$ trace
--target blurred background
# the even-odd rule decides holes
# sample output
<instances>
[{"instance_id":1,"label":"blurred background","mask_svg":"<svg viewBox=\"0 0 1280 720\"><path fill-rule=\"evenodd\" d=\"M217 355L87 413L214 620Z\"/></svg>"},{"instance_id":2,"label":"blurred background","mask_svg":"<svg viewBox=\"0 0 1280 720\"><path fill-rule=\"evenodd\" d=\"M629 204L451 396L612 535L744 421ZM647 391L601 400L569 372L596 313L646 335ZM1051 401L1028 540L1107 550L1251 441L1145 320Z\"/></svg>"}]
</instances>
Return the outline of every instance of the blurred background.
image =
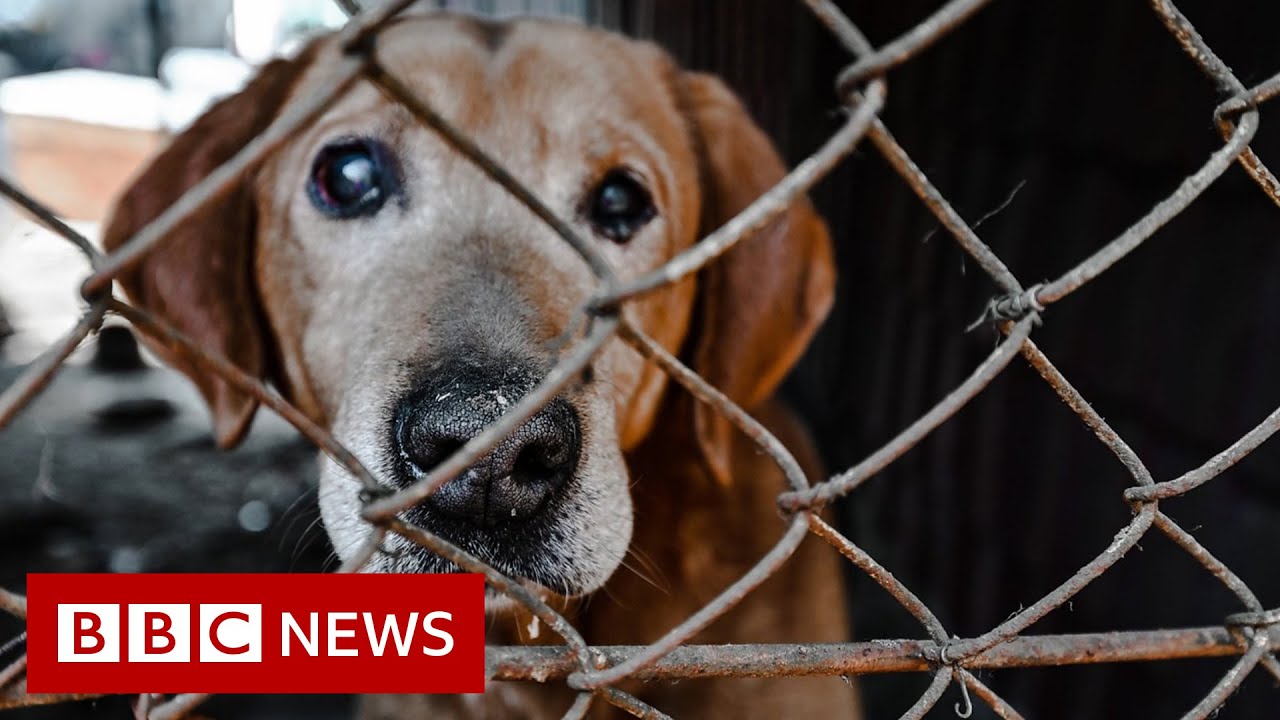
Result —
<instances>
[{"instance_id":1,"label":"blurred background","mask_svg":"<svg viewBox=\"0 0 1280 720\"><path fill-rule=\"evenodd\" d=\"M992 4L920 57L891 72L885 122L940 189L1027 285L1057 276L1128 227L1221 145L1211 117L1220 98L1144 3L1003 0ZM28 571L316 570L331 557L313 505L314 452L279 421L261 412L250 441L230 454L213 451L206 413L185 381L138 360L127 332L113 328L91 343L37 404L0 436L0 584L17 588ZM1164 481L1198 465L1250 429L1280 403L1280 213L1236 166L1202 198L1121 264L1047 312L1035 341ZM1030 369L1016 361L990 388L931 437L839 504L841 526L933 608L952 632L972 637L1037 600L1100 551L1130 516L1120 497L1128 474ZM239 87L260 62L345 19L329 0L5 0L0 6L0 110L4 123L3 162L12 178L92 237L127 178L210 101ZM785 390L813 427L831 469L844 469L881 445L953 389L998 341L990 329L965 330L995 291L876 153L861 150L813 192L836 238L841 280L834 314ZM832 82L847 56L799 3L774 0L588 0L528 2L441 3L470 13L567 15L658 40L689 66L721 73L737 90L793 163L811 153L840 122ZM1031 630L1035 634L1208 626L1240 608L1213 577L1156 532L1114 569ZM1232 662L1220 659L986 673L983 680L1034 718L1178 717L1204 695ZM1280 447L1272 442L1202 489L1161 506L1241 576L1270 608L1280 600ZM63 243L6 207L0 220L0 337L0 387L74 320L85 263ZM1280 70L1280 5L1266 0L1182 0L1178 5L1248 86ZM872 583L851 570L852 612L859 638L920 637L920 628ZM937 9L942 0L849 0L840 4L876 45L889 41ZM349 705L330 698L221 697L205 706L214 718L342 717ZM896 717L924 690L924 675L863 678L869 718ZM1265 673L1254 673L1218 717L1271 718L1280 695ZM10 713L14 718L123 717L124 700ZM1280 163L1280 111L1272 104L1253 145L1264 160ZM951 717L954 688L930 717ZM0 639L17 633L17 624L0 619Z\"/></svg>"}]
</instances>

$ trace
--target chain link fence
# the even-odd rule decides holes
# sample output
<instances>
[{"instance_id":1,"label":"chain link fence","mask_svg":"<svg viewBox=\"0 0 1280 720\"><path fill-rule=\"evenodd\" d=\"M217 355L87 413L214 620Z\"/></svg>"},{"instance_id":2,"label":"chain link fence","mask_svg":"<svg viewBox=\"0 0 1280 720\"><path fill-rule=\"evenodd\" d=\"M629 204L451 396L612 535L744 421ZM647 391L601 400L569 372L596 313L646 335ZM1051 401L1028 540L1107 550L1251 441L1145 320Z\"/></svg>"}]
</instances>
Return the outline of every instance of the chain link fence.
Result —
<instances>
[{"instance_id":1,"label":"chain link fence","mask_svg":"<svg viewBox=\"0 0 1280 720\"><path fill-rule=\"evenodd\" d=\"M640 718L667 716L614 686L624 680L864 674L894 672L932 672L932 682L902 718L922 718L954 683L962 695L955 712L967 717L976 698L1006 719L1022 716L973 673L985 669L1235 656L1235 664L1185 717L1209 718L1258 667L1280 682L1280 609L1268 609L1244 581L1160 509L1160 501L1188 494L1225 472L1280 429L1280 408L1204 464L1172 479L1159 480L1030 339L1045 309L1101 275L1181 213L1236 162L1278 206L1280 183L1249 147L1259 125L1259 105L1280 95L1280 74L1252 88L1241 83L1170 0L1150 0L1154 16L1226 99L1212 111L1224 142L1199 169L1122 233L1053 281L1026 287L942 196L878 117L888 98L886 74L965 22L989 0L954 0L885 46L876 49L831 0L802 0L853 57L834 83L845 110L843 124L822 146L741 214L656 271L629 283L619 282L594 247L473 142L412 92L371 53L373 37L413 0L391 0L370 11L340 1L353 18L339 35L347 54L323 89L292 104L267 130L109 256L9 182L0 180L0 192L80 249L95 270L81 288L89 307L73 328L0 394L0 428L42 391L69 356L112 313L274 409L365 487L363 516L374 527L362 551L339 570L353 572L366 563L389 532L401 535L465 569L483 574L491 586L519 603L565 641L561 646L488 648L487 671L490 679L563 682L579 693L564 717L582 718L594 703L610 703ZM393 494L331 436L273 390L227 361L196 346L176 329L111 295L112 280L160 244L180 225L321 114L355 82L371 82L453 146L548 225L588 263L600 281L596 295L583 307L581 337L537 388L418 483ZM854 467L811 486L786 448L760 424L623 317L624 303L699 271L782 211L865 141L874 146L1000 291L977 322L997 326L1005 337L971 375L920 418ZM567 619L518 583L441 538L398 517L476 461L555 396L614 336L628 343L703 403L709 404L755 442L783 471L790 486L777 497L788 528L776 545L720 595L649 646L591 647ZM955 638L932 611L885 567L819 516L819 509L850 493L904 454L984 390L1020 355L1130 473L1133 483L1120 494L1133 517L1095 557L1049 593L979 636ZM921 624L926 639L830 644L697 646L685 644L772 575L810 533L822 538L886 591ZM1168 537L1238 598L1241 611L1194 628L1045 636L1024 633L1110 569L1152 529ZM80 700L80 696L27 695L22 656L0 671L0 709ZM139 697L138 715L158 719L183 717L206 698L194 695ZM0 609L23 618L24 598L0 589ZM21 636L0 644L0 657L23 646Z\"/></svg>"}]
</instances>

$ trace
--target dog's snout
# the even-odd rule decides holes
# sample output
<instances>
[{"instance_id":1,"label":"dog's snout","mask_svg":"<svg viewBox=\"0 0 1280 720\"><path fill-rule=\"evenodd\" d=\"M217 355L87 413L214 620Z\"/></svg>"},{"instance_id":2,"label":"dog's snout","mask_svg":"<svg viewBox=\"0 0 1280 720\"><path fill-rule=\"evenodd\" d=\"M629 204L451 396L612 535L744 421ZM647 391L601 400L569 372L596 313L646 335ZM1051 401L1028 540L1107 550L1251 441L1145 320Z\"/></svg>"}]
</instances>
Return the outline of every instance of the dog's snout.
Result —
<instances>
[{"instance_id":1,"label":"dog's snout","mask_svg":"<svg viewBox=\"0 0 1280 720\"><path fill-rule=\"evenodd\" d=\"M425 503L430 510L486 528L535 516L571 479L577 467L581 443L578 415L567 402L556 398L456 478L439 488ZM523 386L480 387L454 382L447 391L422 394L406 402L399 414L395 438L399 453L411 476L420 477L429 472L500 417L523 393Z\"/></svg>"}]
</instances>

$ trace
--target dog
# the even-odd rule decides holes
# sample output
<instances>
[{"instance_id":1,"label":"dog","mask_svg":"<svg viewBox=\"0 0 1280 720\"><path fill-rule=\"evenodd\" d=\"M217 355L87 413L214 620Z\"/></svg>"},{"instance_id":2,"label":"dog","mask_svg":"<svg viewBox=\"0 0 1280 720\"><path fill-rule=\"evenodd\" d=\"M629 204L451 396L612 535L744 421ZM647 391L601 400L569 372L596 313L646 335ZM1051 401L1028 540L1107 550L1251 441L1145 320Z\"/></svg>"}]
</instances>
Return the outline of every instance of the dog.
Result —
<instances>
[{"instance_id":1,"label":"dog","mask_svg":"<svg viewBox=\"0 0 1280 720\"><path fill-rule=\"evenodd\" d=\"M269 381L395 489L419 479L536 385L563 352L562 337L598 284L586 264L533 214L370 82L363 80L119 280L131 299L259 378ZM608 342L576 381L474 466L403 515L561 603L591 644L646 644L697 610L756 563L786 528L774 502L785 481L777 467L723 418L675 387L664 372L616 337ZM682 70L659 46L561 20L487 21L458 14L402 17L379 34L374 51L382 64L492 155L596 246L623 281L654 270L738 213L783 177L785 165L734 94L715 76ZM828 312L835 291L828 229L805 198L699 273L627 304L628 319L777 433L813 478L821 471L803 428L772 395ZM105 231L104 246L113 250L266 128L291 100L316 90L343 52L331 35L291 59L273 61L240 93L220 102L172 142L123 195ZM698 643L838 642L849 638L840 564L834 550L809 537L779 573L694 639ZM856 717L857 690L839 678L754 678L619 685L676 717ZM368 698L364 717L560 717L573 698L567 687L493 682L484 696ZM210 406L216 442L233 447L247 431L258 403L175 348L155 348L191 379ZM322 460L319 499L324 526L339 557L350 558L367 538L357 483L333 461ZM393 535L366 569L376 572L449 572L455 566ZM538 642L527 615L491 596L490 642Z\"/></svg>"}]
</instances>

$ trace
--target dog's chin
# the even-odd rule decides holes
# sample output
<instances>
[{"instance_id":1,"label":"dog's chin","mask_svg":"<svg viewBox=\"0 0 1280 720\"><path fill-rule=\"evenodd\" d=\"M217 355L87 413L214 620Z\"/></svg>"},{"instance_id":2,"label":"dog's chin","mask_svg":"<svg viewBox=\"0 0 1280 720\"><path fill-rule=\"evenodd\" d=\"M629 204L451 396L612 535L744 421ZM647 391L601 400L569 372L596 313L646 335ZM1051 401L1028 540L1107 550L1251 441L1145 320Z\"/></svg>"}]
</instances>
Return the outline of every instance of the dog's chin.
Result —
<instances>
[{"instance_id":1,"label":"dog's chin","mask_svg":"<svg viewBox=\"0 0 1280 720\"><path fill-rule=\"evenodd\" d=\"M401 520L445 541L506 577L520 583L542 598L572 598L587 595L602 587L621 565L631 538L632 521L629 497L623 493L611 494L595 490L587 483L585 491L564 493L535 517L484 528L421 506L401 512ZM373 573L449 573L464 572L459 566L406 537L390 532L362 571ZM324 492L322 487L320 502L324 524L337 553L344 561L350 561L369 535L370 528L358 515L359 500L354 492ZM510 605L491 592L487 605L496 609ZM605 496L620 498L609 503L602 500ZM618 482L625 490L625 473Z\"/></svg>"},{"instance_id":2,"label":"dog's chin","mask_svg":"<svg viewBox=\"0 0 1280 720\"><path fill-rule=\"evenodd\" d=\"M486 585L485 600L485 613L491 617L504 617L513 614L517 609L526 608L524 603L507 594ZM526 591L539 600L554 607L561 605L571 599L564 596L534 582L525 580L519 583Z\"/></svg>"},{"instance_id":3,"label":"dog's chin","mask_svg":"<svg viewBox=\"0 0 1280 720\"><path fill-rule=\"evenodd\" d=\"M539 599L570 598L586 594L596 589L607 578L587 578L568 558L560 557L555 550L555 543L536 543L530 535L541 533L506 535L469 529L461 531L447 522L438 522L422 516L409 519L413 523L429 530L490 567ZM367 570L382 573L454 573L467 572L462 567L405 538L393 535L384 540L384 549ZM520 603L488 585L486 591L486 610L494 612L506 611Z\"/></svg>"}]
</instances>

